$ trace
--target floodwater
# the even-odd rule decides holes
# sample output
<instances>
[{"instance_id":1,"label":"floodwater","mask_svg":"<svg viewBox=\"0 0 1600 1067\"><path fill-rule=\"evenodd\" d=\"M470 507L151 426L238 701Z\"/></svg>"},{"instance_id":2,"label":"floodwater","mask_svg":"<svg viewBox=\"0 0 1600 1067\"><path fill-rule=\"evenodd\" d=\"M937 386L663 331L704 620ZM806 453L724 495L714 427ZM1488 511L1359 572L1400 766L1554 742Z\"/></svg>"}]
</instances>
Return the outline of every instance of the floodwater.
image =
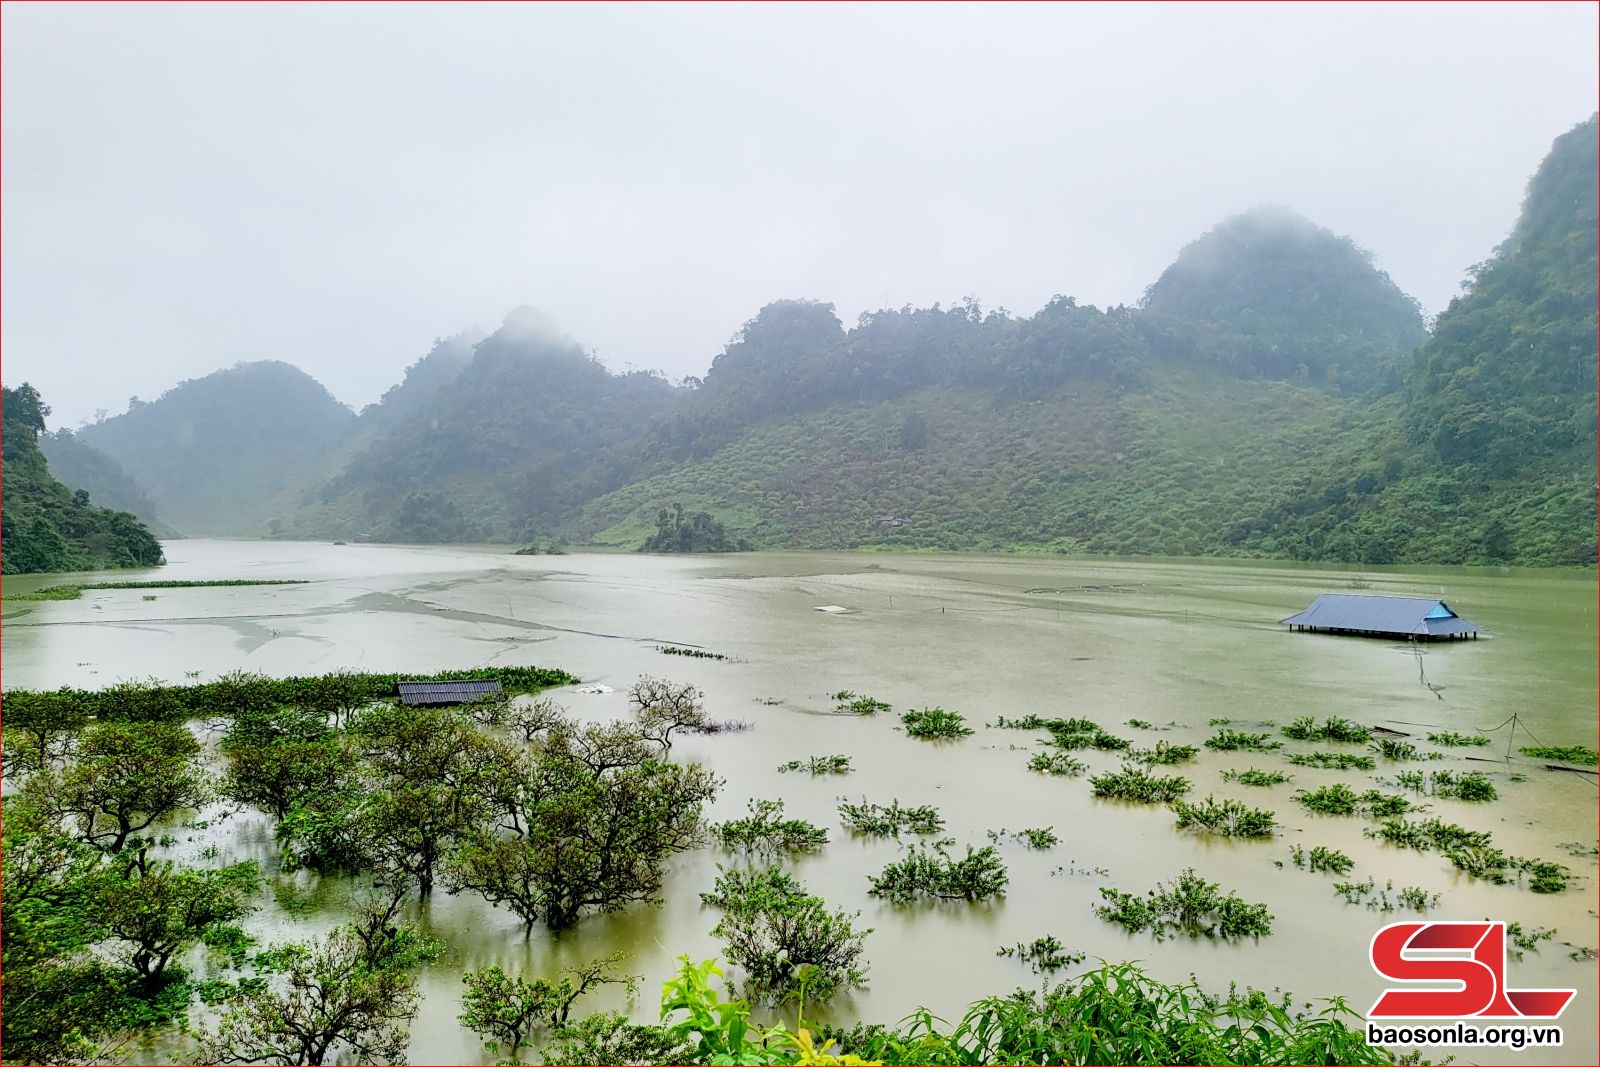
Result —
<instances>
[{"instance_id":1,"label":"floodwater","mask_svg":"<svg viewBox=\"0 0 1600 1067\"><path fill-rule=\"evenodd\" d=\"M1372 568L1224 561L813 553L688 558L601 554L514 558L502 548L416 547L195 540L170 542L160 578L305 578L307 586L92 592L79 601L7 605L3 641L6 687L100 686L129 677L210 678L238 667L276 675L533 663L561 667L614 693L552 693L579 718L622 715L627 685L644 673L697 683L715 717L751 721L748 732L675 740L674 757L703 760L727 781L709 816L737 817L751 798L784 798L790 814L830 827L835 840L818 855L790 864L805 884L868 925L869 988L835 1001L830 1018L893 1022L921 1004L949 1017L972 999L1041 981L997 948L1050 933L1093 958L1141 960L1159 978L1293 990L1297 1000L1339 995L1363 1010L1384 986L1366 960L1372 933L1411 912L1380 913L1339 899L1329 877L1294 868L1290 845L1340 847L1358 861L1353 876L1441 893L1430 919L1510 919L1558 934L1509 968L1514 987L1576 987L1563 1049L1457 1053L1461 1062L1596 1062L1596 964L1571 960L1572 946L1596 947L1596 884L1591 853L1597 829L1596 779L1505 757L1508 745L1596 742L1596 579L1592 571ZM1215 717L1246 729L1311 713L1406 731L1490 729L1496 745L1409 767L1486 770L1502 792L1495 805L1432 800L1433 814L1492 834L1506 852L1564 861L1577 875L1565 894L1546 896L1462 877L1440 856L1384 847L1361 837L1365 819L1310 816L1289 798L1293 789L1383 776L1287 767L1279 754L1209 752L1180 770L1206 793L1275 808L1284 827L1273 841L1213 839L1178 831L1168 809L1095 800L1085 778L1051 778L1025 770L1034 733L986 728L998 715L1085 716L1138 744L1203 742ZM633 1014L651 1019L676 956L713 956L715 914L698 903L724 856L710 849L676 859L661 904L586 919L563 936L524 935L516 918L474 896L438 893L415 914L447 949L422 975L423 1006L412 1030L412 1063L491 1062L458 1022L462 971L495 963L533 977L620 949L645 981ZM867 896L867 878L899 853L894 842L852 840L834 811L840 797L937 805L958 845L987 843L986 830L1052 826L1063 840L1048 852L1003 845L1012 880L1004 901L985 905L891 906ZM1273 935L1243 944L1129 935L1091 912L1103 885L1141 893L1190 866L1274 913ZM1445 597L1457 611L1487 627L1485 639L1412 648L1382 640L1291 634L1275 623L1322 592L1364 587L1371 592ZM340 922L348 884L277 873L269 821L246 811L186 834L180 850L219 863L255 857L275 878L250 926L264 940L306 939ZM868 693L901 709L935 704L964 713L977 734L955 744L908 739L894 714L868 719L831 715L831 691ZM822 777L774 773L779 762L830 752L851 755L854 774ZM1221 781L1223 770L1253 766L1292 770L1292 784L1254 790ZM697 646L733 657L726 662L661 655L658 643ZM154 1063L184 1051L165 1042L128 1050L131 1059ZM580 1003L579 1011L625 1006L610 987ZM1079 754L1097 772L1121 761L1093 750ZM7 578L11 593L63 578ZM1124 726L1129 717L1151 721L1154 732Z\"/></svg>"}]
</instances>

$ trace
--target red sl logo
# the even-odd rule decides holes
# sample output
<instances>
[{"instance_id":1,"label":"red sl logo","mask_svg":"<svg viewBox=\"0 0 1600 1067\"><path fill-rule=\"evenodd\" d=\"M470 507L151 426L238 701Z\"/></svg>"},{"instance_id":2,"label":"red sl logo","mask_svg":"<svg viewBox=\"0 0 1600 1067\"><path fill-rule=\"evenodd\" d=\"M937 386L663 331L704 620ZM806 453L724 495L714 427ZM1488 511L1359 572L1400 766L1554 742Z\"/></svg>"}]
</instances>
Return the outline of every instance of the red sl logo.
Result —
<instances>
[{"instance_id":1,"label":"red sl logo","mask_svg":"<svg viewBox=\"0 0 1600 1067\"><path fill-rule=\"evenodd\" d=\"M1438 921L1434 922L1400 922L1387 925L1373 936L1369 951L1373 967L1383 977L1401 982L1458 982L1458 989L1389 989L1378 998L1368 1013L1371 1018L1452 1019L1476 1017L1499 1018L1557 1018L1577 992L1573 989L1510 989L1506 987L1505 922Z\"/></svg>"}]
</instances>

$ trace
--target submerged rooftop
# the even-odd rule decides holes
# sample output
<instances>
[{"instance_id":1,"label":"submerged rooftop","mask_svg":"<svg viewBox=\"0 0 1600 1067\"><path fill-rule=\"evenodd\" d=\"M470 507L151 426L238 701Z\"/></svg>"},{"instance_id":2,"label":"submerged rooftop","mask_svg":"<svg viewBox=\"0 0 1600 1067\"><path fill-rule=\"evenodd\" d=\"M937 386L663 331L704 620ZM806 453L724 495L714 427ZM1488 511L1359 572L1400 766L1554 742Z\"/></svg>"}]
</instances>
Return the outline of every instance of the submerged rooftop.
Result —
<instances>
[{"instance_id":1,"label":"submerged rooftop","mask_svg":"<svg viewBox=\"0 0 1600 1067\"><path fill-rule=\"evenodd\" d=\"M1376 595L1321 594L1307 609L1280 621L1296 630L1423 639L1469 637L1481 632L1481 627L1458 616L1442 599Z\"/></svg>"}]
</instances>

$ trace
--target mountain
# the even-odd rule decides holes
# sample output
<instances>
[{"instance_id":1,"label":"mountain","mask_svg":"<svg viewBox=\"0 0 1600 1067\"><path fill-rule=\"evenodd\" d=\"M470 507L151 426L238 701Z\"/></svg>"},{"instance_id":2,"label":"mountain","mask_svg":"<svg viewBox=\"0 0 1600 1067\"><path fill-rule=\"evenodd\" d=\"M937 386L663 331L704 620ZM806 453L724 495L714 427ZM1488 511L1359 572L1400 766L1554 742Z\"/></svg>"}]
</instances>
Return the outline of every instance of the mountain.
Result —
<instances>
[{"instance_id":1,"label":"mountain","mask_svg":"<svg viewBox=\"0 0 1600 1067\"><path fill-rule=\"evenodd\" d=\"M79 438L116 461L143 487L161 517L188 535L266 535L275 529L272 524L299 506L300 492L324 470L330 455L355 428L356 416L310 376L285 362L246 363L177 385L152 402L134 402L126 413L82 428Z\"/></svg>"},{"instance_id":2,"label":"mountain","mask_svg":"<svg viewBox=\"0 0 1600 1067\"><path fill-rule=\"evenodd\" d=\"M53 477L37 440L46 432L45 419L51 411L31 385L24 383L16 389L3 388L0 403L3 414L3 505L0 509L0 560L5 574L157 565L164 562L160 543L132 514L92 505L89 492L70 489Z\"/></svg>"},{"instance_id":3,"label":"mountain","mask_svg":"<svg viewBox=\"0 0 1600 1067\"><path fill-rule=\"evenodd\" d=\"M1597 196L1596 117L1556 140L1551 152L1529 184L1523 210L1513 232L1488 260L1474 267L1465 290L1440 317L1433 339L1416 353L1408 386L1408 421L1414 441L1428 444L1443 462L1473 465L1491 476L1504 476L1536 459L1562 454L1577 446L1593 460L1596 423Z\"/></svg>"},{"instance_id":4,"label":"mountain","mask_svg":"<svg viewBox=\"0 0 1600 1067\"><path fill-rule=\"evenodd\" d=\"M82 435L124 464L168 519L189 533L219 532L410 541L580 542L635 548L659 533L661 512L699 514L757 548L919 548L1258 556L1371 563L1595 562L1596 119L1560 138L1530 183L1519 222L1428 333L1417 305L1352 241L1278 207L1230 217L1183 249L1135 307L1094 308L1059 295L1030 317L962 303L878 310L847 326L828 302L790 298L763 306L714 359L705 377L675 386L652 374L612 374L536 310L516 309L496 331L445 338L358 419L285 364L250 365L190 383ZM227 413L217 426L200 419L214 407Z\"/></svg>"},{"instance_id":5,"label":"mountain","mask_svg":"<svg viewBox=\"0 0 1600 1067\"><path fill-rule=\"evenodd\" d=\"M1231 217L1184 249L1146 293L1142 305L1144 321L1155 346L1167 356L1213 365L1234 376L1284 379L1328 385L1346 393L1399 384L1400 360L1428 338L1419 305L1373 265L1371 253L1285 209L1268 207Z\"/></svg>"},{"instance_id":6,"label":"mountain","mask_svg":"<svg viewBox=\"0 0 1600 1067\"><path fill-rule=\"evenodd\" d=\"M1385 562L1593 564L1596 560L1597 149L1597 119L1593 116L1559 138L1529 184L1521 215L1508 239L1473 269L1463 291L1438 318L1432 336L1409 360L1404 391L1368 407L1329 447L1326 463L1306 470L1297 492L1239 523L1226 540L1233 550L1308 558Z\"/></svg>"},{"instance_id":7,"label":"mountain","mask_svg":"<svg viewBox=\"0 0 1600 1067\"><path fill-rule=\"evenodd\" d=\"M551 533L584 502L624 482L640 462L631 450L645 427L663 415L679 390L658 377L642 373L613 375L536 310L515 309L496 332L476 343L470 361L403 418L381 414L396 398L387 398L372 416L383 422L383 432L346 462L293 522L292 532L320 536L365 535L388 541L536 540Z\"/></svg>"},{"instance_id":8,"label":"mountain","mask_svg":"<svg viewBox=\"0 0 1600 1067\"><path fill-rule=\"evenodd\" d=\"M177 536L175 532L159 521L153 502L118 463L80 439L68 429L63 428L39 436L38 442L53 475L70 489L84 489L100 506L131 513L161 539Z\"/></svg>"},{"instance_id":9,"label":"mountain","mask_svg":"<svg viewBox=\"0 0 1600 1067\"><path fill-rule=\"evenodd\" d=\"M475 347L488 336L481 330L475 328L436 341L429 353L406 368L402 381L385 392L378 402L363 409L360 418L360 429L370 434L425 413L429 404L441 390L456 380L471 363Z\"/></svg>"}]
</instances>

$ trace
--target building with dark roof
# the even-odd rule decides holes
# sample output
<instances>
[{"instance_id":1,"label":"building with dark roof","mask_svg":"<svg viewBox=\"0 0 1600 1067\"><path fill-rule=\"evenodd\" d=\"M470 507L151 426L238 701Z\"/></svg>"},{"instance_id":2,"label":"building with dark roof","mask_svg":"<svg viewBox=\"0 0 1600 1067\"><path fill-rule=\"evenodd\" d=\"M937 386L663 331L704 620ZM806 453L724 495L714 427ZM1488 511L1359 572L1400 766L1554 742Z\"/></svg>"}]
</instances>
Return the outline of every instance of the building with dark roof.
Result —
<instances>
[{"instance_id":1,"label":"building with dark roof","mask_svg":"<svg viewBox=\"0 0 1600 1067\"><path fill-rule=\"evenodd\" d=\"M401 702L408 706L439 706L466 703L499 693L502 688L500 680L483 680L419 681L399 681L397 685Z\"/></svg>"},{"instance_id":2,"label":"building with dark roof","mask_svg":"<svg viewBox=\"0 0 1600 1067\"><path fill-rule=\"evenodd\" d=\"M1280 621L1298 631L1325 632L1423 640L1476 637L1483 628L1458 616L1442 599L1356 594L1321 594L1306 610Z\"/></svg>"}]
</instances>

